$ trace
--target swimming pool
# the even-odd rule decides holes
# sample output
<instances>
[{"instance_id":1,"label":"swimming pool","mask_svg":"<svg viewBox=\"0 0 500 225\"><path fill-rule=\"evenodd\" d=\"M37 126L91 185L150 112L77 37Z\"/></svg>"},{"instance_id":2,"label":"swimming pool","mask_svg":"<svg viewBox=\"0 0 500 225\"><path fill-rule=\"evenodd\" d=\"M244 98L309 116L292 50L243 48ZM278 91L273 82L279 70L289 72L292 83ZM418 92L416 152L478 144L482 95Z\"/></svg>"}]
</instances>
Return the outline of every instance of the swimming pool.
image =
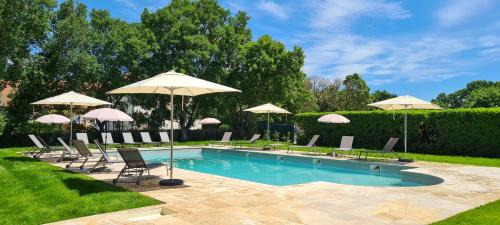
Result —
<instances>
[{"instance_id":1,"label":"swimming pool","mask_svg":"<svg viewBox=\"0 0 500 225\"><path fill-rule=\"evenodd\" d=\"M224 150L204 148L205 149L192 149L174 150L174 167L189 170L260 183L277 186L285 186L320 181L363 186L385 186L408 187L430 185L442 182L439 178L428 175L402 171L413 167L375 163L340 160L335 160L296 156L261 153L246 151ZM145 160L151 162L166 162L169 158L169 150L148 150L141 152Z\"/></svg>"}]
</instances>

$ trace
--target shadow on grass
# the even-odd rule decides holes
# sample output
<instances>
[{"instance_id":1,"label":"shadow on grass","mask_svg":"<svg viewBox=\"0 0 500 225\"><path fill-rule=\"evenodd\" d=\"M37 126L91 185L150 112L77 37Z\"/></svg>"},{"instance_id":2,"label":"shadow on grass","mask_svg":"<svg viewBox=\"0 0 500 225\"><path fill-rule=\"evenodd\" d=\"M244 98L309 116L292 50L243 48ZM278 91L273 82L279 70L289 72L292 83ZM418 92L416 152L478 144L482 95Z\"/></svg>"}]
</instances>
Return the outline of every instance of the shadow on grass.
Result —
<instances>
[{"instance_id":1,"label":"shadow on grass","mask_svg":"<svg viewBox=\"0 0 500 225\"><path fill-rule=\"evenodd\" d=\"M99 180L92 180L77 178L68 178L63 180L64 184L71 190L78 191L79 195L82 196L99 193L106 192L127 192L129 191L121 187L111 185Z\"/></svg>"},{"instance_id":2,"label":"shadow on grass","mask_svg":"<svg viewBox=\"0 0 500 225\"><path fill-rule=\"evenodd\" d=\"M11 162L40 162L40 160L32 158L21 156L10 156L6 157L3 157L1 158Z\"/></svg>"}]
</instances>

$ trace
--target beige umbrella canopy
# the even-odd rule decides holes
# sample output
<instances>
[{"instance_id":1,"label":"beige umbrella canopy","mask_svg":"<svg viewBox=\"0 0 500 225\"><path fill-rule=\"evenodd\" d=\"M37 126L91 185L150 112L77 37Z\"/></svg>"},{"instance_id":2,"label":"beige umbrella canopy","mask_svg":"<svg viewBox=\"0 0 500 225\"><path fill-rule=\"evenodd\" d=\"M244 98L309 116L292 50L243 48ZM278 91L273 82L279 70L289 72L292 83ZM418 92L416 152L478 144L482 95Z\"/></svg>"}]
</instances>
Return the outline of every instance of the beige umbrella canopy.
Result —
<instances>
[{"instance_id":1,"label":"beige umbrella canopy","mask_svg":"<svg viewBox=\"0 0 500 225\"><path fill-rule=\"evenodd\" d=\"M242 92L239 90L197 78L180 73L171 70L171 71L159 74L155 76L108 92L110 94L161 94L170 95L170 141L170 180L164 180L160 181L160 185L181 185L184 181L177 179L173 179L173 117L174 111L173 103L174 95L189 96L195 96L212 93L225 92Z\"/></svg>"},{"instance_id":2,"label":"beige umbrella canopy","mask_svg":"<svg viewBox=\"0 0 500 225\"><path fill-rule=\"evenodd\" d=\"M205 118L201 120L197 123L204 125L216 124L220 124L222 122L217 119L213 118Z\"/></svg>"},{"instance_id":3,"label":"beige umbrella canopy","mask_svg":"<svg viewBox=\"0 0 500 225\"><path fill-rule=\"evenodd\" d=\"M62 124L69 123L70 121L70 119L64 116L56 114L50 114L39 117L35 120L36 122L48 124Z\"/></svg>"},{"instance_id":4,"label":"beige umbrella canopy","mask_svg":"<svg viewBox=\"0 0 500 225\"><path fill-rule=\"evenodd\" d=\"M282 114L290 114L292 113L288 111L272 104L271 103L267 103L262 105L250 108L244 110L242 111L246 111L259 114L267 114L267 139L270 140L270 115L271 113Z\"/></svg>"},{"instance_id":5,"label":"beige umbrella canopy","mask_svg":"<svg viewBox=\"0 0 500 225\"><path fill-rule=\"evenodd\" d=\"M102 122L107 121L126 121L130 122L131 121L135 121L127 114L119 110L110 108L101 108L99 109L95 109L88 112L82 116L82 118L89 119L94 119L98 120Z\"/></svg>"},{"instance_id":6,"label":"beige umbrella canopy","mask_svg":"<svg viewBox=\"0 0 500 225\"><path fill-rule=\"evenodd\" d=\"M437 105L417 98L412 96L406 95L405 96L401 96L381 101L369 104L367 105L380 108L386 110L410 109L443 109Z\"/></svg>"},{"instance_id":7,"label":"beige umbrella canopy","mask_svg":"<svg viewBox=\"0 0 500 225\"><path fill-rule=\"evenodd\" d=\"M345 117L341 115L335 114L328 114L323 116L322 115L319 119L318 117L318 122L323 123L350 123L350 120Z\"/></svg>"},{"instance_id":8,"label":"beige umbrella canopy","mask_svg":"<svg viewBox=\"0 0 500 225\"><path fill-rule=\"evenodd\" d=\"M377 107L386 110L405 110L404 119L404 143L405 155L407 152L407 114L406 109L443 109L437 105L431 103L417 98L409 95L404 95L406 96L401 96L381 101L369 104L369 106Z\"/></svg>"},{"instance_id":9,"label":"beige umbrella canopy","mask_svg":"<svg viewBox=\"0 0 500 225\"><path fill-rule=\"evenodd\" d=\"M111 103L81 94L71 91L66 93L65 93L52 97L41 100L31 103L33 105L70 105L70 119L72 119L73 106L92 106L107 105L111 105ZM72 129L72 123L70 123L70 144L72 139L73 134Z\"/></svg>"}]
</instances>

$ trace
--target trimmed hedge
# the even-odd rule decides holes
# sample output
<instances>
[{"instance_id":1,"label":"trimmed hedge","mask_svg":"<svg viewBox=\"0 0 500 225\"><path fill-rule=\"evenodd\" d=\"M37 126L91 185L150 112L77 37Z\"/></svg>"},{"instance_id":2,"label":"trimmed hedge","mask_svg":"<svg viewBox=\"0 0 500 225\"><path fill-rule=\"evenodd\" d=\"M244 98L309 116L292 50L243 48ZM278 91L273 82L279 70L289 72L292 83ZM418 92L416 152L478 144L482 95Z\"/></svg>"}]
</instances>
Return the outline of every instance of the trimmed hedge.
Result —
<instances>
[{"instance_id":1,"label":"trimmed hedge","mask_svg":"<svg viewBox=\"0 0 500 225\"><path fill-rule=\"evenodd\" d=\"M408 152L442 155L454 155L484 157L500 157L500 108L476 108L470 109L428 110L408 110ZM303 132L299 137L299 141L304 144L313 134L321 134L319 145L338 146L342 136L354 136L353 148L381 149L390 137L399 137L400 139L396 147L396 151L404 151L404 110L390 111L374 110L376 111L350 111L334 112L350 119L351 123L347 124L323 124L316 121L319 117L328 113L302 113L295 116L296 123Z\"/></svg>"}]
</instances>

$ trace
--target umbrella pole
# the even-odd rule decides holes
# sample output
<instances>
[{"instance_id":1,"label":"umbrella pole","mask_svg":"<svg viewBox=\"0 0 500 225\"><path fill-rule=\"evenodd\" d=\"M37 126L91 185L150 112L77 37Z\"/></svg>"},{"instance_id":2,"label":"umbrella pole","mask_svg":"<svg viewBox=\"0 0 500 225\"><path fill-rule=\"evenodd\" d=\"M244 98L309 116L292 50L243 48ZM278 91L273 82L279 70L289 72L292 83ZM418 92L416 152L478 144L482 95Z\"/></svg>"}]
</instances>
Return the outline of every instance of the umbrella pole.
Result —
<instances>
[{"instance_id":1,"label":"umbrella pole","mask_svg":"<svg viewBox=\"0 0 500 225\"><path fill-rule=\"evenodd\" d=\"M170 179L173 179L173 147L174 135L173 124L174 106L173 100L174 98L173 93L173 89L171 89L170 100L170 105L171 109L170 116L170 154Z\"/></svg>"},{"instance_id":2,"label":"umbrella pole","mask_svg":"<svg viewBox=\"0 0 500 225\"><path fill-rule=\"evenodd\" d=\"M269 142L270 140L270 114L268 111L267 116L267 138Z\"/></svg>"},{"instance_id":3,"label":"umbrella pole","mask_svg":"<svg viewBox=\"0 0 500 225\"><path fill-rule=\"evenodd\" d=\"M173 179L173 150L174 132L173 127L174 103L174 92L173 94L174 89L172 87L170 95L170 104L171 108L170 113L170 160L170 166L169 170L170 174L170 179L159 180L159 184L161 186L176 186L183 185L183 180L181 179Z\"/></svg>"},{"instance_id":4,"label":"umbrella pole","mask_svg":"<svg viewBox=\"0 0 500 225\"><path fill-rule=\"evenodd\" d=\"M404 133L405 137L404 141L405 157L407 157L407 107L405 104L405 112L404 121L405 119L404 124L405 122L404 127Z\"/></svg>"},{"instance_id":5,"label":"umbrella pole","mask_svg":"<svg viewBox=\"0 0 500 225\"><path fill-rule=\"evenodd\" d=\"M71 103L70 106L70 138L69 141L71 145L72 142L72 137L73 131L72 133L73 121L73 103Z\"/></svg>"}]
</instances>

